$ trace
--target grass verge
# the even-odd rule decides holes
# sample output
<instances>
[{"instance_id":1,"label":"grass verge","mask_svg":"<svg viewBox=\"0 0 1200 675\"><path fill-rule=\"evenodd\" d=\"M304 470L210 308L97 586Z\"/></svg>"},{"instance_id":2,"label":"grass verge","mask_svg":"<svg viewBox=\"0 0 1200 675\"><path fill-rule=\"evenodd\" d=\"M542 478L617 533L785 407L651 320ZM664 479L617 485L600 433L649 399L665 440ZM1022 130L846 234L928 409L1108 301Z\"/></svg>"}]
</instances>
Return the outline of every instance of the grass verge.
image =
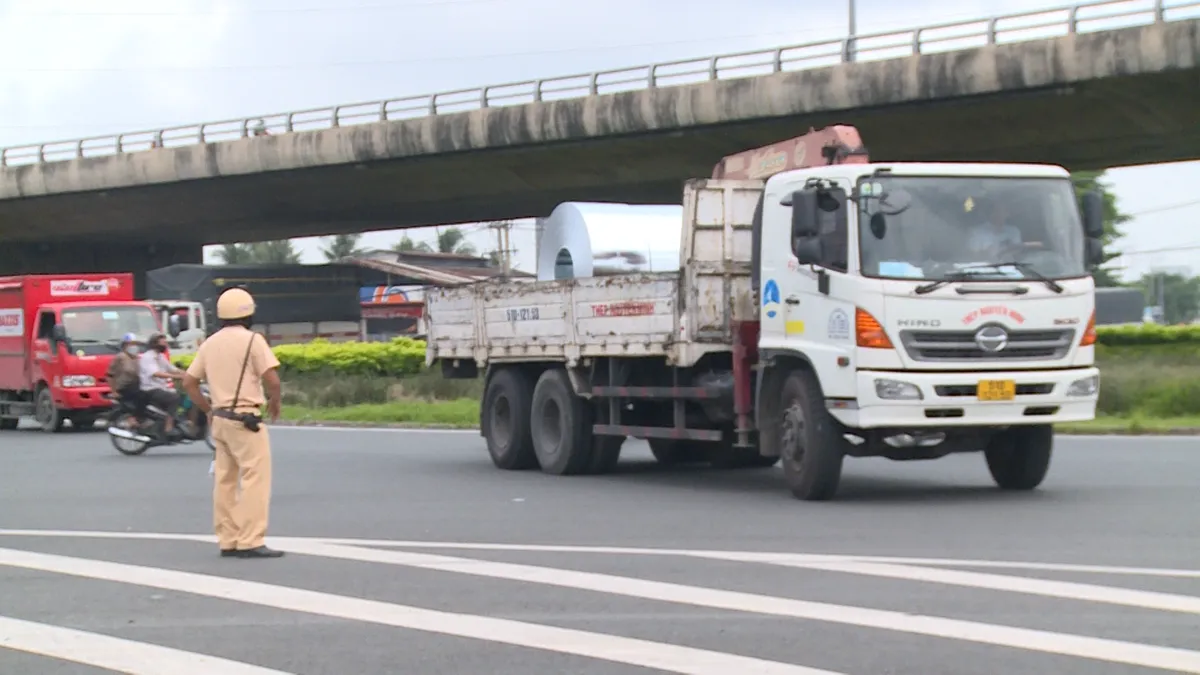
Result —
<instances>
[{"instance_id":1,"label":"grass verge","mask_svg":"<svg viewBox=\"0 0 1200 675\"><path fill-rule=\"evenodd\" d=\"M285 405L282 411L283 420L292 424L347 423L366 426L405 426L439 428L476 428L479 422L479 402L472 399L460 399L445 401L433 401L414 399L326 408Z\"/></svg>"},{"instance_id":2,"label":"grass verge","mask_svg":"<svg viewBox=\"0 0 1200 675\"><path fill-rule=\"evenodd\" d=\"M1056 425L1056 430L1061 433L1070 434L1110 434L1133 435L1200 435L1200 416L1170 417L1160 418L1099 416L1091 421Z\"/></svg>"},{"instance_id":3,"label":"grass verge","mask_svg":"<svg viewBox=\"0 0 1200 675\"><path fill-rule=\"evenodd\" d=\"M358 426L469 429L477 428L479 421L479 402L473 399L459 399L448 401L406 400L328 408L313 408L298 406L284 406L283 421L300 425L334 424ZM1200 435L1200 416L1157 418L1101 416L1091 421L1056 425L1056 431L1065 434L1175 435Z\"/></svg>"}]
</instances>

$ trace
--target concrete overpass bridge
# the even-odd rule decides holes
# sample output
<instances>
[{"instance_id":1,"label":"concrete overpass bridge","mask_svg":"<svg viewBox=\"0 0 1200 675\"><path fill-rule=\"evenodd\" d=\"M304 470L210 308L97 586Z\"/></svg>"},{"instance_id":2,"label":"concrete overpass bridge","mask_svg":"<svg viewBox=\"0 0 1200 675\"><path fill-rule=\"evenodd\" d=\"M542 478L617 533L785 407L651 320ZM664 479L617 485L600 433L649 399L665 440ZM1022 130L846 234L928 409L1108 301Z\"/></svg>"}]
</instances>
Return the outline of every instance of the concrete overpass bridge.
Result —
<instances>
[{"instance_id":1,"label":"concrete overpass bridge","mask_svg":"<svg viewBox=\"0 0 1200 675\"><path fill-rule=\"evenodd\" d=\"M547 214L561 200L677 202L683 179L707 175L722 156L836 122L858 125L874 158L890 160L977 160L1055 162L1076 170L1200 158L1200 0L1107 0L1068 8L776 49L484 88L7 149L0 156L0 271L146 269L176 262L198 262L203 244L317 235ZM270 129L268 137L251 134L258 119Z\"/></svg>"}]
</instances>

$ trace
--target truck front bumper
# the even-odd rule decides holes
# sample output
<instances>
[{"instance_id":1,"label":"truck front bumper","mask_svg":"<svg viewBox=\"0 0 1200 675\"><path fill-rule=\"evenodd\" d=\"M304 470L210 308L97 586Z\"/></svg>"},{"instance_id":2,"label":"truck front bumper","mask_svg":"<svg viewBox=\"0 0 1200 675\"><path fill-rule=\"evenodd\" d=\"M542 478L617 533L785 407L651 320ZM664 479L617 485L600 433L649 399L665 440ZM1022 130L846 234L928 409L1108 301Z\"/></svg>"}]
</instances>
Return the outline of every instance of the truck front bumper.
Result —
<instances>
[{"instance_id":1,"label":"truck front bumper","mask_svg":"<svg viewBox=\"0 0 1200 675\"><path fill-rule=\"evenodd\" d=\"M98 387L73 387L63 388L56 392L55 401L56 406L63 410L80 411L102 411L110 409L113 404L111 390L103 385Z\"/></svg>"},{"instance_id":2,"label":"truck front bumper","mask_svg":"<svg viewBox=\"0 0 1200 675\"><path fill-rule=\"evenodd\" d=\"M853 400L828 400L827 406L833 416L844 425L857 429L998 426L1021 424L1050 424L1094 419L1099 386L1099 370L1094 367L1057 370L1027 371L1002 371L982 373L879 371L860 370L857 374L858 398ZM1015 388L1011 400L981 400L977 389L982 381L1005 381Z\"/></svg>"}]
</instances>

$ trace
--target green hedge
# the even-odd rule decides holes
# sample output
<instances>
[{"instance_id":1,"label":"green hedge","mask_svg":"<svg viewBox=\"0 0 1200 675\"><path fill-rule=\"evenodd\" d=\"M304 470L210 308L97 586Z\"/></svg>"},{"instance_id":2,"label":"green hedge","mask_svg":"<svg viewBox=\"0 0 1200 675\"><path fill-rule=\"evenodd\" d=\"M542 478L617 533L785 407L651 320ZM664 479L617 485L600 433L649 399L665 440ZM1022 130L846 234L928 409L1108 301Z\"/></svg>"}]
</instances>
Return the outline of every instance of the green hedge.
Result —
<instances>
[{"instance_id":1,"label":"green hedge","mask_svg":"<svg viewBox=\"0 0 1200 675\"><path fill-rule=\"evenodd\" d=\"M342 374L370 374L400 376L418 373L424 368L425 342L406 338L399 338L389 342L357 342L335 343L319 340L304 344L277 345L274 349L284 371L295 373L331 372ZM1164 326L1149 324L1141 326L1100 327L1096 333L1102 351L1106 348L1117 348L1173 345L1200 348L1200 326ZM175 360L183 367L190 364L191 356L185 356Z\"/></svg>"},{"instance_id":2,"label":"green hedge","mask_svg":"<svg viewBox=\"0 0 1200 675\"><path fill-rule=\"evenodd\" d=\"M348 375L379 375L400 376L416 374L424 369L425 351L425 342L405 338L399 338L388 342L359 342L331 343L325 340L317 340L309 343L280 345L273 348L284 372L294 373L331 372ZM192 361L192 355L186 355L175 359L176 364L186 368Z\"/></svg>"},{"instance_id":3,"label":"green hedge","mask_svg":"<svg viewBox=\"0 0 1200 675\"><path fill-rule=\"evenodd\" d=\"M1200 326L1196 325L1172 326L1166 326L1155 324L1143 324L1134 326L1123 326L1101 327L1097 328L1097 339L1099 344L1106 346L1151 345L1160 345L1190 343L1200 344Z\"/></svg>"}]
</instances>

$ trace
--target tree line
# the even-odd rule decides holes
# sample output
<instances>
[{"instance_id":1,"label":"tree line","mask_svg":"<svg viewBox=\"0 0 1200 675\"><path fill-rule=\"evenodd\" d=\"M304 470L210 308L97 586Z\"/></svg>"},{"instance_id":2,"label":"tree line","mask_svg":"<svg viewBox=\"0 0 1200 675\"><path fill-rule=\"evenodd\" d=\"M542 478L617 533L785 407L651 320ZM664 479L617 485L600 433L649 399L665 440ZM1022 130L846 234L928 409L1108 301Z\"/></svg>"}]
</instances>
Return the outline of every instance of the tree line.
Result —
<instances>
[{"instance_id":1,"label":"tree line","mask_svg":"<svg viewBox=\"0 0 1200 675\"><path fill-rule=\"evenodd\" d=\"M215 254L221 263L231 265L256 264L300 264L301 253L295 249L292 240L283 239L249 243L224 244ZM435 247L423 242L416 242L406 234L390 249L397 252L433 252L462 255L476 255L476 250L466 239L466 233L459 227L438 228ZM360 246L362 234L342 234L325 238L322 254L328 263L363 255L366 251Z\"/></svg>"}]
</instances>

